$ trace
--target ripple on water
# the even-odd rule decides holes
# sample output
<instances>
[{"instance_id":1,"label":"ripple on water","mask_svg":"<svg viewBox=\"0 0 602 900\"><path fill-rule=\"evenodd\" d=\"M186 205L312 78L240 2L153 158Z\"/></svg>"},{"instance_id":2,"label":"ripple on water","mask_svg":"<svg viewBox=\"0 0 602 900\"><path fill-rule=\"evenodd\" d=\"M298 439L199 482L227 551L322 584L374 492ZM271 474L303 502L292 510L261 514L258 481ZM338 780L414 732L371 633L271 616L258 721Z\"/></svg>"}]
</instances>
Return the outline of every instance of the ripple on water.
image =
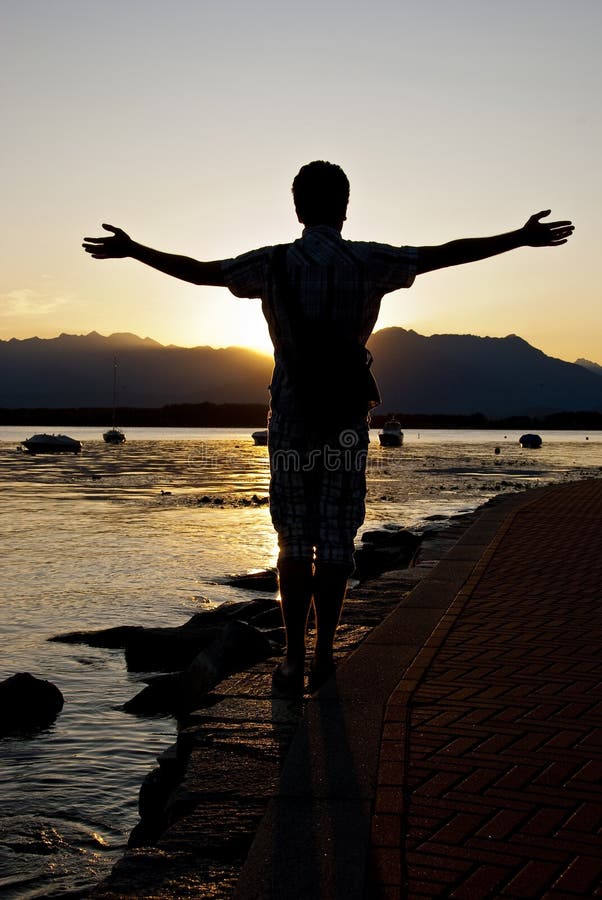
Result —
<instances>
[{"instance_id":1,"label":"ripple on water","mask_svg":"<svg viewBox=\"0 0 602 900\"><path fill-rule=\"evenodd\" d=\"M106 826L84 821L81 817L76 821L64 816L47 817L28 814L17 814L0 818L0 889L3 897L26 898L58 897L67 892L82 891L102 878L108 866L122 850L120 835Z\"/></svg>"}]
</instances>

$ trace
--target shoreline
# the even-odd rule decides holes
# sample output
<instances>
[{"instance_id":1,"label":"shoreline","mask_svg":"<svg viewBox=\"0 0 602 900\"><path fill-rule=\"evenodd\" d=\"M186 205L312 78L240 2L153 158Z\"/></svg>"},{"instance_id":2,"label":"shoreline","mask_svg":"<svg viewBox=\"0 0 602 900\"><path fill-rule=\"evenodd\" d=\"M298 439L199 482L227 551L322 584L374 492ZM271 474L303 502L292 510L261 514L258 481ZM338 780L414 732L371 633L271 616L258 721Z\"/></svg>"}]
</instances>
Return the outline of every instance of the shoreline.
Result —
<instances>
[{"instance_id":1,"label":"shoreline","mask_svg":"<svg viewBox=\"0 0 602 900\"><path fill-rule=\"evenodd\" d=\"M371 428L380 429L392 415L401 422L404 429L437 430L555 430L602 431L602 412L566 410L536 415L520 414L492 418L479 412L472 414L406 413L398 410L373 413L370 417ZM120 407L118 412L119 428L146 427L178 427L187 429L214 428L258 429L265 428L268 417L268 407L264 404L222 403L205 402L198 404L170 404L159 407ZM0 427L59 426L106 428L113 415L112 407L78 407L0 408Z\"/></svg>"},{"instance_id":2,"label":"shoreline","mask_svg":"<svg viewBox=\"0 0 602 900\"><path fill-rule=\"evenodd\" d=\"M208 694L204 705L177 722L177 740L157 759L159 765L148 774L140 788L140 821L129 836L132 843L107 877L92 889L90 896L110 900L126 897L179 897L177 883L218 898L230 897L244 865L246 855L280 774L286 753L302 718L307 699L300 704L270 698L270 675L276 658L272 657L222 681ZM432 523L425 531L411 564L401 569L390 569L349 589L335 644L335 656L339 662L347 658L422 579L427 576L484 510L509 497L501 493L470 512ZM154 832L153 841L137 843L139 838Z\"/></svg>"}]
</instances>

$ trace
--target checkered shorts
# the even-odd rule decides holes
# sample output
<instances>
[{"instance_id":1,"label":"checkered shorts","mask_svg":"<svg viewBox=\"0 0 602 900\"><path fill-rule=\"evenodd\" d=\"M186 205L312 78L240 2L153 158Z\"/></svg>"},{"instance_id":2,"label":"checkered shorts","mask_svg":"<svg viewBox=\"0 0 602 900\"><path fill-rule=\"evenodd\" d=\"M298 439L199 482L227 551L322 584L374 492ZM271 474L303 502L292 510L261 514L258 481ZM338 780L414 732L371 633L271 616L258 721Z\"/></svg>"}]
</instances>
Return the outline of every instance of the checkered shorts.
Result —
<instances>
[{"instance_id":1,"label":"checkered shorts","mask_svg":"<svg viewBox=\"0 0 602 900\"><path fill-rule=\"evenodd\" d=\"M352 428L346 428L326 438L308 434L301 424L285 420L274 414L270 422L268 442L271 474L270 493L270 512L278 537L281 560L287 558L306 559L346 565L353 570L354 537L365 517L366 463L368 444L368 424L364 422Z\"/></svg>"}]
</instances>

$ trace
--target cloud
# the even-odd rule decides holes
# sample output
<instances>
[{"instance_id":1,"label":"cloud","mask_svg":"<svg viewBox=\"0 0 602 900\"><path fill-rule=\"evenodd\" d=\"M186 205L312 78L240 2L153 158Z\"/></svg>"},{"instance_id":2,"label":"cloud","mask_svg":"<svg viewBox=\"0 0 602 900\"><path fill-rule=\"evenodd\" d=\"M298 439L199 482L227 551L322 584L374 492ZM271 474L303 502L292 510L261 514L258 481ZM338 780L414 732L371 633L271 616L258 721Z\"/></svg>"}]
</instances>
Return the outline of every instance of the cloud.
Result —
<instances>
[{"instance_id":1,"label":"cloud","mask_svg":"<svg viewBox=\"0 0 602 900\"><path fill-rule=\"evenodd\" d=\"M56 295L48 294L29 288L19 288L0 295L0 316L39 316L47 314L68 303L73 298L68 295Z\"/></svg>"}]
</instances>

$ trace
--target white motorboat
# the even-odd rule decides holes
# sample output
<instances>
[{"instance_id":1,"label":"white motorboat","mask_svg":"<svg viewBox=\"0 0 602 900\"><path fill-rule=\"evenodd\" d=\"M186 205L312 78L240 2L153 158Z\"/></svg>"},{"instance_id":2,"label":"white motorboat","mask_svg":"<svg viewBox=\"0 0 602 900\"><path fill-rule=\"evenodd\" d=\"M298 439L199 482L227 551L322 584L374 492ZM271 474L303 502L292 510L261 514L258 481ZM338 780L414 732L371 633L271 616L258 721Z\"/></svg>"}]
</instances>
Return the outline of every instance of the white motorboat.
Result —
<instances>
[{"instance_id":1,"label":"white motorboat","mask_svg":"<svg viewBox=\"0 0 602 900\"><path fill-rule=\"evenodd\" d=\"M20 443L29 453L33 455L37 454L80 453L82 449L82 442L61 434L56 435L42 434L36 434Z\"/></svg>"},{"instance_id":2,"label":"white motorboat","mask_svg":"<svg viewBox=\"0 0 602 900\"><path fill-rule=\"evenodd\" d=\"M398 447L402 445L404 437L400 422L394 418L390 418L384 425L378 436L379 438L380 445L384 447Z\"/></svg>"}]
</instances>

